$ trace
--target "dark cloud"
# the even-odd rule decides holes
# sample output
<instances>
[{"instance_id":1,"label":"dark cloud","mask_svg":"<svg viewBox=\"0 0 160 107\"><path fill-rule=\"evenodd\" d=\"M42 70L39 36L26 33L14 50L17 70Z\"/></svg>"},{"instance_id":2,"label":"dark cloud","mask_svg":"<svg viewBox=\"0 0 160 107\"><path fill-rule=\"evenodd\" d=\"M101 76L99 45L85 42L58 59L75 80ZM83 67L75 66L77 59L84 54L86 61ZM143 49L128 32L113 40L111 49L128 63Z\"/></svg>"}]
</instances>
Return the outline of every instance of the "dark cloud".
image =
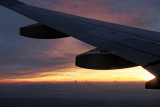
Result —
<instances>
[{"instance_id":1,"label":"dark cloud","mask_svg":"<svg viewBox=\"0 0 160 107\"><path fill-rule=\"evenodd\" d=\"M155 90L145 90L143 86L144 84L143 82L135 83L88 83L80 83L74 82L76 83L65 83L43 84L1 84L0 87L0 105L3 107L8 107L12 106L17 107L21 106L26 107L36 107L34 106L43 107L51 107L55 106L60 107L110 107L136 107L134 106L143 107L155 107L159 106L160 102L158 101L160 100L159 95L160 95L159 91Z\"/></svg>"},{"instance_id":2,"label":"dark cloud","mask_svg":"<svg viewBox=\"0 0 160 107\"><path fill-rule=\"evenodd\" d=\"M39 40L27 38L19 36L19 29L21 26L25 26L36 22L31 20L13 12L3 7L0 7L0 15L1 19L0 24L0 75L1 78L10 78L16 76L25 76L32 77L32 76L42 72L48 72L52 71L53 72L59 69L69 68L74 66L74 62L76 53L79 54L94 48L92 47L72 38L61 39L57 40ZM56 10L73 14L97 19L112 22L144 28L158 31L160 27L158 21L159 23L159 10L160 8L158 4L160 2L157 0L152 1L146 0L134 0L130 1L126 0L21 0L27 3L46 8ZM69 54L74 52L75 54ZM58 54L55 53L58 52Z\"/></svg>"}]
</instances>

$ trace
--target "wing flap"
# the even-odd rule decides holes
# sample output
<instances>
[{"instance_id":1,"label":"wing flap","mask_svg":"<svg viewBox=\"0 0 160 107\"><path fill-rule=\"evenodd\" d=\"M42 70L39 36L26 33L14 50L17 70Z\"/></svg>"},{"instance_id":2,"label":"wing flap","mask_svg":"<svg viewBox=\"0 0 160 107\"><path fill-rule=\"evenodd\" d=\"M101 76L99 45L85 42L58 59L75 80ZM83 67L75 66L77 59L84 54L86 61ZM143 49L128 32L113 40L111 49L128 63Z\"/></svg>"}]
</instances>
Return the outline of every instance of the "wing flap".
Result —
<instances>
[{"instance_id":1,"label":"wing flap","mask_svg":"<svg viewBox=\"0 0 160 107\"><path fill-rule=\"evenodd\" d=\"M153 54L159 56L160 54L160 47L159 49L160 45L160 44L150 41L143 40L136 38L130 38L119 42L120 44L135 48L142 51L146 52L150 52L148 53Z\"/></svg>"}]
</instances>

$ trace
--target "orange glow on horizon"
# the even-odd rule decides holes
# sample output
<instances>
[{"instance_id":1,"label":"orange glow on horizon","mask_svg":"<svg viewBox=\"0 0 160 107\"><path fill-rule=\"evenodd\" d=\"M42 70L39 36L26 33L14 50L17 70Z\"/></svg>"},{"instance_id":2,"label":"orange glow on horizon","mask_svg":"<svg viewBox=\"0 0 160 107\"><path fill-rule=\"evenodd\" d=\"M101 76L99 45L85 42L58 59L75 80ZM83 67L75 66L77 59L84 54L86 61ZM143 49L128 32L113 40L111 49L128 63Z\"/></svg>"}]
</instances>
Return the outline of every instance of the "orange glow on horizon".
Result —
<instances>
[{"instance_id":1,"label":"orange glow on horizon","mask_svg":"<svg viewBox=\"0 0 160 107\"><path fill-rule=\"evenodd\" d=\"M33 82L31 83L38 82L47 82L51 83L58 82L71 82L75 81L82 82L86 81L93 82L112 82L116 81L121 82L127 82L131 81L135 82L142 81L148 81L154 78L156 78L155 77L141 67L133 67L135 68L131 68L116 70L102 70L100 71L96 70L80 69L82 68L76 69L72 69L74 68L68 69L66 71L66 69L55 72L50 72L38 74L37 77L27 78L18 78L20 79L15 78L11 79L4 79L0 81L0 83L6 83L23 82Z\"/></svg>"}]
</instances>

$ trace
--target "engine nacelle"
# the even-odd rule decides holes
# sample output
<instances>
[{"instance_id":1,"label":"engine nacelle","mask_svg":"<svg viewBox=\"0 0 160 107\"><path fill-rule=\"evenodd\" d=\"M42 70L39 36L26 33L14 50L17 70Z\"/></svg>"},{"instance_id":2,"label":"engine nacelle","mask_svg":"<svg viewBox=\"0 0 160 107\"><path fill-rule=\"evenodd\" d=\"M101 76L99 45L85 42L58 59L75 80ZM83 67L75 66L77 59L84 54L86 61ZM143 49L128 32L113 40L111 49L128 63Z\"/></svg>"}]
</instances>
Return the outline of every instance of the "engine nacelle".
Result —
<instances>
[{"instance_id":1,"label":"engine nacelle","mask_svg":"<svg viewBox=\"0 0 160 107\"><path fill-rule=\"evenodd\" d=\"M85 53L77 56L76 59L76 66L83 68L91 69L100 70L104 70L119 69L133 67L138 66L138 65L125 59L124 59L113 54L108 52L95 51L92 51Z\"/></svg>"},{"instance_id":2,"label":"engine nacelle","mask_svg":"<svg viewBox=\"0 0 160 107\"><path fill-rule=\"evenodd\" d=\"M37 23L39 24L28 25L30 26L22 27L20 29L20 35L27 37L39 39L55 39L69 37L69 35L63 33L51 28L46 26L42 24L41 24Z\"/></svg>"}]
</instances>

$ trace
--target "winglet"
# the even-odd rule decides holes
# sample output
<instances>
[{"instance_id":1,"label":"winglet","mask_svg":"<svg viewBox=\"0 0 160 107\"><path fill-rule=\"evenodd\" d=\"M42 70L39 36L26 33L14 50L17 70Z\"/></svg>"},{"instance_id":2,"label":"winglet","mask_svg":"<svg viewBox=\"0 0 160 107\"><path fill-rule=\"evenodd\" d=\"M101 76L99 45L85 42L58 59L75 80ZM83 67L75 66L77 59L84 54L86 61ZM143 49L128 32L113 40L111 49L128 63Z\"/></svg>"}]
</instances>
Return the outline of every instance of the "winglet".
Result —
<instances>
[{"instance_id":1,"label":"winglet","mask_svg":"<svg viewBox=\"0 0 160 107\"><path fill-rule=\"evenodd\" d=\"M2 5L6 7L9 7L14 6L19 4L23 4L23 3L17 0L0 0L0 5Z\"/></svg>"}]
</instances>

